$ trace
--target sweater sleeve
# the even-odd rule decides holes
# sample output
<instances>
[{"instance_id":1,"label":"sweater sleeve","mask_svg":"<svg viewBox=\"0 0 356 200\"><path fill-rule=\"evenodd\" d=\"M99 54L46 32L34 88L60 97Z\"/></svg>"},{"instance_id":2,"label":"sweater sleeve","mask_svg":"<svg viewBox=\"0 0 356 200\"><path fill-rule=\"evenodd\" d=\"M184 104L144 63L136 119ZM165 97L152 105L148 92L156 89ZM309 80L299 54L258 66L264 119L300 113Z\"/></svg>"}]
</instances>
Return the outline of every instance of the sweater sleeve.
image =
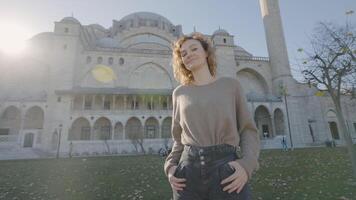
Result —
<instances>
[{"instance_id":1,"label":"sweater sleeve","mask_svg":"<svg viewBox=\"0 0 356 200\"><path fill-rule=\"evenodd\" d=\"M258 160L260 149L260 140L257 128L254 121L251 116L250 111L249 113L248 107L244 93L241 87L239 82L237 82L236 101L236 114L237 120L238 132L240 136L240 142L239 146L241 147L242 158L237 161L246 171L250 180L253 171L258 169L259 165L258 164Z\"/></svg>"},{"instance_id":2,"label":"sweater sleeve","mask_svg":"<svg viewBox=\"0 0 356 200\"><path fill-rule=\"evenodd\" d=\"M177 165L180 159L182 151L184 146L181 142L181 137L182 129L180 125L180 120L179 105L175 91L174 91L172 95L173 108L172 117L172 123L171 130L173 142L172 150L170 154L167 157L165 161L164 167L164 171L166 175L168 175L168 171L170 167Z\"/></svg>"}]
</instances>

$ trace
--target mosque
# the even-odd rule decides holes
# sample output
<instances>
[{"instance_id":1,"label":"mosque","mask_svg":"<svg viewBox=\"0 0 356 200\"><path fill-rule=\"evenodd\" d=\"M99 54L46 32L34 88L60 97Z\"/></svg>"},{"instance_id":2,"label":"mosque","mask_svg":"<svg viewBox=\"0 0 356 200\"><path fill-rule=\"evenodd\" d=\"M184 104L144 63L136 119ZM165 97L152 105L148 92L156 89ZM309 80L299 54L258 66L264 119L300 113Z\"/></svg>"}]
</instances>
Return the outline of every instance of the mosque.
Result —
<instances>
[{"instance_id":1,"label":"mosque","mask_svg":"<svg viewBox=\"0 0 356 200\"><path fill-rule=\"evenodd\" d=\"M0 81L0 152L11 152L32 151L38 154L84 155L121 154L140 152L142 148L147 152L155 152L171 142L172 91L179 83L174 79L171 62L172 56L171 43L183 34L181 25L175 25L167 19L159 14L147 12L136 12L128 15L119 20L114 20L110 29L97 24L85 25L73 17L66 17L55 23L53 32L40 33L30 40L31 54L15 60L0 54L0 66L2 74ZM259 130L262 148L281 148L281 138L285 137L289 146L300 147L323 145L326 140L335 140L337 144L343 144L343 137L339 130L335 112L330 96L316 96L317 89L296 81L292 76L283 32L278 0L260 0L261 11L263 20L269 57L257 57L235 43L234 38L227 30L219 29L210 34L204 34L211 39L216 50L218 67L218 77L229 76L239 80L245 92L249 108ZM356 105L344 97L343 109L349 130L356 140ZM109 76L111 72L113 77L110 81L98 79L97 74Z\"/></svg>"}]
</instances>

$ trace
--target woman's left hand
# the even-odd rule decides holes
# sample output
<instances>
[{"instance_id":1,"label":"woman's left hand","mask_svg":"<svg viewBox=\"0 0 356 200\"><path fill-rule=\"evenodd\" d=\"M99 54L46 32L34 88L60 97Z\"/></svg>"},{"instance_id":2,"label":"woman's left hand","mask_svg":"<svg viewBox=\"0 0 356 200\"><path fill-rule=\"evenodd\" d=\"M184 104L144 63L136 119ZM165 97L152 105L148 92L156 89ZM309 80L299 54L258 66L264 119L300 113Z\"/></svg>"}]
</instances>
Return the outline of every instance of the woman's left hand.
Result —
<instances>
[{"instance_id":1,"label":"woman's left hand","mask_svg":"<svg viewBox=\"0 0 356 200\"><path fill-rule=\"evenodd\" d=\"M235 169L235 172L231 175L222 181L221 184L229 183L230 181L230 184L229 184L223 188L223 191L227 191L230 193L237 191L238 194L241 190L242 190L248 179L248 176L246 170L236 161L232 161L228 163L228 164Z\"/></svg>"}]
</instances>

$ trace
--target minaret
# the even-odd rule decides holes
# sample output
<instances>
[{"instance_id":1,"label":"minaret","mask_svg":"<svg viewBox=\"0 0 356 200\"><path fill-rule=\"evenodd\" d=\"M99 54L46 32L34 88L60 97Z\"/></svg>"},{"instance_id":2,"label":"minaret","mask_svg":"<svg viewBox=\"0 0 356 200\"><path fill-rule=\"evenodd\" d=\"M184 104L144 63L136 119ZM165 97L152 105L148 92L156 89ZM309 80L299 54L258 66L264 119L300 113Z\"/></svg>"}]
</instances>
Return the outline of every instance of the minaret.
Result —
<instances>
[{"instance_id":1,"label":"minaret","mask_svg":"<svg viewBox=\"0 0 356 200\"><path fill-rule=\"evenodd\" d=\"M260 0L260 6L265 30L267 46L272 72L272 77L273 93L279 96L280 87L282 84L287 87L288 93L291 93L294 89L295 81L292 77L289 62L287 50L283 31L278 0Z\"/></svg>"}]
</instances>

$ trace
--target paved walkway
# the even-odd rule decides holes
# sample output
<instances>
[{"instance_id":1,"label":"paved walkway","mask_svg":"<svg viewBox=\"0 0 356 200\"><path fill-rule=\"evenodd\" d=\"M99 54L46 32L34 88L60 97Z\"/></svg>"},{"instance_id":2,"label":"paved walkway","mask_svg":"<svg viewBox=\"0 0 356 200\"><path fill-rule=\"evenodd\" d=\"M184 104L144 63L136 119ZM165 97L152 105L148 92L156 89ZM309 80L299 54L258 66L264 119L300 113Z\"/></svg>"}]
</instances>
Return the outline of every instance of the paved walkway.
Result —
<instances>
[{"instance_id":1,"label":"paved walkway","mask_svg":"<svg viewBox=\"0 0 356 200\"><path fill-rule=\"evenodd\" d=\"M54 156L52 155L41 151L41 150L30 148L13 147L5 146L0 146L0 160L9 160L26 159L30 159L49 158Z\"/></svg>"}]
</instances>

